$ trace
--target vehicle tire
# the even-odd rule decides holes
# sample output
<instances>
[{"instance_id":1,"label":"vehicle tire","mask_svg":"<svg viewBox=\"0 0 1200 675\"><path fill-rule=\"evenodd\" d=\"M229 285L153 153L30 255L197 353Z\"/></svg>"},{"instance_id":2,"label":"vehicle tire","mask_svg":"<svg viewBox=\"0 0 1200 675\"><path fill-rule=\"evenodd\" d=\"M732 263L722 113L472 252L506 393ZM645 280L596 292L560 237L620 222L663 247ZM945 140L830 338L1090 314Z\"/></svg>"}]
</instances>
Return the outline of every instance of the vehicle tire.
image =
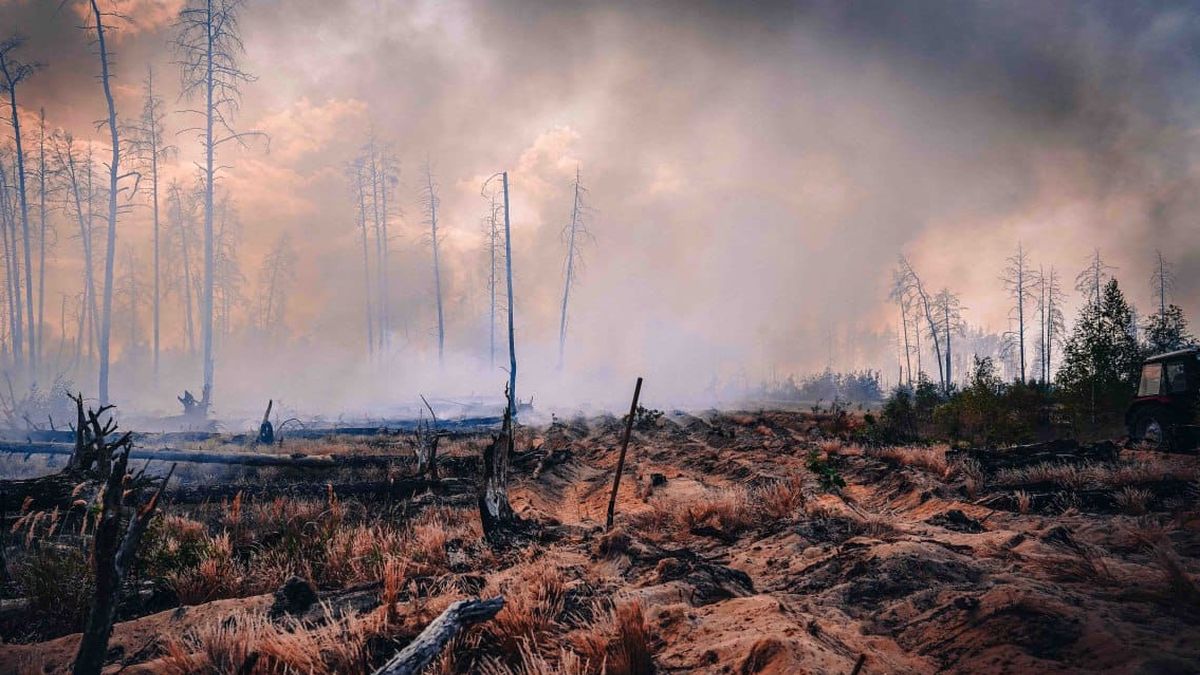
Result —
<instances>
[{"instance_id":1,"label":"vehicle tire","mask_svg":"<svg viewBox=\"0 0 1200 675\"><path fill-rule=\"evenodd\" d=\"M1133 418L1130 430L1130 437L1133 442L1147 446L1155 450L1165 451L1170 449L1169 427L1167 417L1161 409L1150 407L1137 411Z\"/></svg>"}]
</instances>

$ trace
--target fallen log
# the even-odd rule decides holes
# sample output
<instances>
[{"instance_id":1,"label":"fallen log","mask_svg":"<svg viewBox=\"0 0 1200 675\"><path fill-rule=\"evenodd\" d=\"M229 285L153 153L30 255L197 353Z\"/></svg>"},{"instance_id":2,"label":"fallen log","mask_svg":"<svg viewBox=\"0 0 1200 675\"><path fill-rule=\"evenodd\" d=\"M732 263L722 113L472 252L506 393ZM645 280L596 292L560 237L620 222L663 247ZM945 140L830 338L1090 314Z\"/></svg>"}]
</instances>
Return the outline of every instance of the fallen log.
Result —
<instances>
[{"instance_id":1,"label":"fallen log","mask_svg":"<svg viewBox=\"0 0 1200 675\"><path fill-rule=\"evenodd\" d=\"M292 483L210 484L185 484L168 491L165 497L174 504L195 504L231 498L239 494L245 499L272 499L278 497L303 498L326 498L330 489L340 498L361 497L389 498L403 500L428 490L439 496L473 495L476 486L472 479L450 478L434 481L418 478L388 481L371 481L351 483L328 483L314 482Z\"/></svg>"},{"instance_id":2,"label":"fallen log","mask_svg":"<svg viewBox=\"0 0 1200 675\"><path fill-rule=\"evenodd\" d=\"M187 463L203 463L256 466L277 466L301 468L343 468L416 464L417 460L412 453L398 454L316 454L312 455L235 452L225 453L181 450L172 448L144 449L133 449L130 455L132 460L158 460ZM74 446L61 443L17 443L0 441L0 453L30 455L71 455ZM454 473L475 471L476 457L448 456L440 459L439 463Z\"/></svg>"},{"instance_id":3,"label":"fallen log","mask_svg":"<svg viewBox=\"0 0 1200 675\"><path fill-rule=\"evenodd\" d=\"M381 667L375 671L373 675L414 675L423 671L438 655L448 642L464 629L472 625L492 619L504 606L503 596L485 600L461 600L454 603L425 628L412 642Z\"/></svg>"},{"instance_id":4,"label":"fallen log","mask_svg":"<svg viewBox=\"0 0 1200 675\"><path fill-rule=\"evenodd\" d=\"M384 420L377 425L334 426L312 427L290 430L285 434L288 440L316 440L337 436L383 436L416 432L421 422L417 419ZM198 430L185 431L133 432L132 439L137 444L200 442L223 438L237 443L249 443L257 439L257 432L251 433L224 434L216 431ZM437 425L442 438L470 436L494 431L502 422L503 417L469 417L445 420L440 418ZM68 429L49 430L35 429L0 429L0 441L11 442L44 442L69 443L74 441L74 432Z\"/></svg>"}]
</instances>

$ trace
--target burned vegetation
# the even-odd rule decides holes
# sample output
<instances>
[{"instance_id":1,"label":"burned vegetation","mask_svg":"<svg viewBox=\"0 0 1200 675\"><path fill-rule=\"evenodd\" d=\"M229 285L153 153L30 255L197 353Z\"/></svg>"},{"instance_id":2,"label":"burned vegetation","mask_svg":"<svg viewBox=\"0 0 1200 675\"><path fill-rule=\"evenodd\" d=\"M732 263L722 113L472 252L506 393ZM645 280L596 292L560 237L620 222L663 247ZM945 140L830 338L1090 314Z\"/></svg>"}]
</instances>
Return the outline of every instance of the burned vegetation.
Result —
<instances>
[{"instance_id":1,"label":"burned vegetation","mask_svg":"<svg viewBox=\"0 0 1200 675\"><path fill-rule=\"evenodd\" d=\"M411 429L312 430L268 445L220 434L159 451L193 459L219 453L228 463L147 463L129 458L131 438L79 403L80 431L62 470L42 479L4 481L4 598L0 606L0 662L6 672L472 672L505 673L1079 671L1110 670L1186 671L1199 658L1200 590L1195 575L1197 482L1200 466L1195 456L1066 441L984 450L935 445L861 446L862 415L824 412L663 413L634 405L633 417L579 417L518 426L507 416L486 426L425 425ZM28 486L52 478L70 489L38 496ZM62 456L7 454L5 464L57 460ZM627 433L629 443L618 488L612 480ZM137 449L147 454L163 438L140 436ZM15 442L31 454L55 444Z\"/></svg>"}]
</instances>

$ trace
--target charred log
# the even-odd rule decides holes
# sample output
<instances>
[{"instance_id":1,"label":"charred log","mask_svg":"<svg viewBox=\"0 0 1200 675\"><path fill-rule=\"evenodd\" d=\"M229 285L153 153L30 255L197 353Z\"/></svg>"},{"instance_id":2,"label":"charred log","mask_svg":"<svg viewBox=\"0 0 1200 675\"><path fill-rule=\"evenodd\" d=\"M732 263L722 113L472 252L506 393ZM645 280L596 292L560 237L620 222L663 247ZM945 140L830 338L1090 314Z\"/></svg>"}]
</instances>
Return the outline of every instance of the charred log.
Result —
<instances>
[{"instance_id":1,"label":"charred log","mask_svg":"<svg viewBox=\"0 0 1200 675\"><path fill-rule=\"evenodd\" d=\"M414 675L423 671L440 653L447 643L465 629L475 624L492 619L504 606L504 598L499 596L488 600L461 600L454 603L425 628L412 642L381 667L375 671L374 675Z\"/></svg>"}]
</instances>

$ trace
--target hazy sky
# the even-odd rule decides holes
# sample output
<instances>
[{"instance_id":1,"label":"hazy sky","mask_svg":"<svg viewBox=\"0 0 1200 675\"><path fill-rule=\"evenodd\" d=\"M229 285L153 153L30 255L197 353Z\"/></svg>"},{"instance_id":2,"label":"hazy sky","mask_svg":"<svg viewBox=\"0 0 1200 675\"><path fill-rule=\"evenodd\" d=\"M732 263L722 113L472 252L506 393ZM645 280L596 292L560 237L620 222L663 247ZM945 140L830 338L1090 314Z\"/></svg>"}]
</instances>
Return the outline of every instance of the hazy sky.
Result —
<instances>
[{"instance_id":1,"label":"hazy sky","mask_svg":"<svg viewBox=\"0 0 1200 675\"><path fill-rule=\"evenodd\" d=\"M819 369L834 352L835 365L894 369L895 351L885 342L897 319L886 292L897 253L907 254L930 285L960 292L968 321L996 332L1006 330L1008 309L999 280L1006 256L1022 241L1035 265L1055 266L1069 286L1097 246L1133 299L1150 311L1150 265L1158 248L1176 265L1175 300L1194 316L1200 309L1199 173L1200 7L1197 3L996 1L990 2L562 2L249 0L243 9L244 67L259 78L245 87L240 126L268 131L271 146L222 152L224 183L239 205L245 232L241 260L252 298L256 271L269 244L287 230L301 258L287 316L291 373L304 361L320 373L364 367L361 253L344 168L372 125L402 161L392 269L400 380L419 369L434 353L432 279L418 190L427 157L441 186L448 280L448 343L456 363L477 364L486 343L481 181L498 170L511 171L518 336L535 392L560 392L575 382L624 381L641 372L673 392L702 389L712 378ZM46 64L20 93L28 111L44 106L50 125L102 140L93 123L105 114L95 58L73 1L0 0L0 32L27 35L24 58ZM171 110L184 108L168 43L180 0L116 2L128 17L116 45L117 105L123 117L137 114L146 65L155 67ZM537 375L552 366L571 180L578 166L590 191L592 234L571 315L567 382ZM148 259L148 209L135 210L120 221L120 238ZM78 242L59 236L57 293L75 292ZM175 175L189 176L200 148L185 132ZM180 323L172 317L163 339L179 345ZM455 388L490 388L465 375ZM171 116L171 133L188 125L184 115ZM231 346L220 367L236 364Z\"/></svg>"}]
</instances>

